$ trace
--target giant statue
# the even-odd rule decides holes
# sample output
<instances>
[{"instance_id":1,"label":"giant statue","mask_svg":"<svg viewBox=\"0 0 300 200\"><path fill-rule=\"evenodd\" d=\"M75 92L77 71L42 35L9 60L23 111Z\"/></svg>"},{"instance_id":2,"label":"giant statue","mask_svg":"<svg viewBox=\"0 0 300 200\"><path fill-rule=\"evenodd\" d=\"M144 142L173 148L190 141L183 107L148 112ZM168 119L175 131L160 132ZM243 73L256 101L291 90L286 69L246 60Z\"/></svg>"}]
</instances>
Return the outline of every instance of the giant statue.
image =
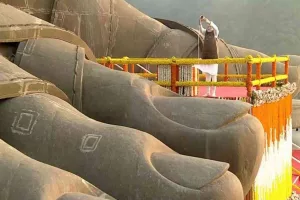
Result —
<instances>
[{"instance_id":1,"label":"giant statue","mask_svg":"<svg viewBox=\"0 0 300 200\"><path fill-rule=\"evenodd\" d=\"M221 199L230 200L243 199L252 186L260 165L264 148L264 131L259 121L248 113L251 105L243 102L180 97L172 92L136 75L109 69L95 62L97 57L107 56L120 57L197 57L197 46L203 47L203 36L195 30L179 23L163 19L153 19L140 12L122 0L39 0L1 0L13 6L0 4L1 15L0 24L0 80L2 84L0 108L1 117L0 122L0 139L31 158L72 173L84 179L114 198L121 199ZM243 57L249 54L267 56L256 51L227 44L224 40L218 40L220 57ZM79 190L70 190L71 194L62 196L58 199L94 199L93 194ZM299 83L299 71L298 67L290 66L290 81ZM230 73L246 73L245 65L232 65ZM283 63L278 63L278 73L282 73L284 68ZM263 74L272 68L265 68Z\"/></svg>"}]
</instances>

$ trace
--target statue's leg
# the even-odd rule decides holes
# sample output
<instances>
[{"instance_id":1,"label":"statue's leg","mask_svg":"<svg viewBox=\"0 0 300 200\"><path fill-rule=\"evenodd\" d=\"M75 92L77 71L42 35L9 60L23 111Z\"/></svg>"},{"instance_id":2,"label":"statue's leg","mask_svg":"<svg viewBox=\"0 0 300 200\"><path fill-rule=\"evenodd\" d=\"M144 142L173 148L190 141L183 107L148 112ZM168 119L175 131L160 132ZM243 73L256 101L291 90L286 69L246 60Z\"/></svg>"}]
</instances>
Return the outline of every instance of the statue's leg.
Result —
<instances>
[{"instance_id":1,"label":"statue's leg","mask_svg":"<svg viewBox=\"0 0 300 200\"><path fill-rule=\"evenodd\" d=\"M62 170L37 161L32 159L18 151L0 139L0 200L32 200L51 199L55 199L64 194L70 192L78 192L96 196L107 196L107 199L114 199L76 175L70 173Z\"/></svg>"},{"instance_id":2,"label":"statue's leg","mask_svg":"<svg viewBox=\"0 0 300 200\"><path fill-rule=\"evenodd\" d=\"M0 114L6 118L0 118L0 132L1 138L22 152L33 158L76 174L84 178L107 193L118 199L160 199L169 200L198 199L243 200L243 194L240 182L232 173L227 171L229 164L197 158L179 155L152 136L134 129L101 123L88 118L64 101L48 94L35 94L1 101L0 105Z\"/></svg>"},{"instance_id":3,"label":"statue's leg","mask_svg":"<svg viewBox=\"0 0 300 200\"><path fill-rule=\"evenodd\" d=\"M255 118L248 114L251 105L243 102L193 98L184 98L152 82L133 74L112 70L90 61L84 59L83 50L75 46L61 41L50 39L39 39L21 43L16 56L15 63L25 70L41 78L54 83L67 94L77 109L93 119L107 123L121 125L134 128L148 132L179 153L191 156L201 157L230 163L230 170L241 180L245 194L249 191L259 168L264 148L264 132L261 123ZM255 146L255 148L245 148L249 146Z\"/></svg>"}]
</instances>

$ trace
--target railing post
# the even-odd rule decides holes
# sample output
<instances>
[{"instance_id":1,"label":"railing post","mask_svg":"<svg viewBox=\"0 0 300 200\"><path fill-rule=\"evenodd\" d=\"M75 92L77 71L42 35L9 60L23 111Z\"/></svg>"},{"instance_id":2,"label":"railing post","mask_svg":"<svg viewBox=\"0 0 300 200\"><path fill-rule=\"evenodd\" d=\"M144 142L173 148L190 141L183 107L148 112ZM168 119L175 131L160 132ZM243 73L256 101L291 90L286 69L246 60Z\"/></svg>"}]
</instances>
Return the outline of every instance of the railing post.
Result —
<instances>
[{"instance_id":1,"label":"railing post","mask_svg":"<svg viewBox=\"0 0 300 200\"><path fill-rule=\"evenodd\" d=\"M128 72L128 63L124 63L126 64L123 64L123 71ZM129 58L127 57L122 58L125 60L126 60Z\"/></svg>"},{"instance_id":2,"label":"railing post","mask_svg":"<svg viewBox=\"0 0 300 200\"><path fill-rule=\"evenodd\" d=\"M114 67L114 64L112 62L111 57L106 57L106 61L107 60L105 64L105 66L111 69L115 68Z\"/></svg>"},{"instance_id":3,"label":"railing post","mask_svg":"<svg viewBox=\"0 0 300 200\"><path fill-rule=\"evenodd\" d=\"M256 80L260 80L261 78L261 70L262 62L258 63L256 65ZM261 85L260 84L256 86L256 90L260 90L261 89ZM261 58L259 54L258 56L260 58Z\"/></svg>"},{"instance_id":4,"label":"railing post","mask_svg":"<svg viewBox=\"0 0 300 200\"><path fill-rule=\"evenodd\" d=\"M109 57L105 57L106 61L104 64L104 67L105 65L108 69L109 67L109 66L111 58Z\"/></svg>"},{"instance_id":5,"label":"railing post","mask_svg":"<svg viewBox=\"0 0 300 200\"><path fill-rule=\"evenodd\" d=\"M111 64L111 62L110 64L109 62L105 64L106 67L110 69L112 69Z\"/></svg>"},{"instance_id":6,"label":"railing post","mask_svg":"<svg viewBox=\"0 0 300 200\"><path fill-rule=\"evenodd\" d=\"M261 67L262 63L257 63L256 66L256 80L260 80L261 78ZM260 84L256 86L256 90L260 90L261 89L261 85Z\"/></svg>"},{"instance_id":7,"label":"railing post","mask_svg":"<svg viewBox=\"0 0 300 200\"><path fill-rule=\"evenodd\" d=\"M135 73L135 68L134 70L135 66L134 64L131 64L131 73Z\"/></svg>"},{"instance_id":8,"label":"railing post","mask_svg":"<svg viewBox=\"0 0 300 200\"><path fill-rule=\"evenodd\" d=\"M274 63L273 61L272 64L272 77L276 77L276 59L276 55L273 56L275 59ZM274 82L272 82L272 87L276 87L276 78Z\"/></svg>"},{"instance_id":9,"label":"railing post","mask_svg":"<svg viewBox=\"0 0 300 200\"><path fill-rule=\"evenodd\" d=\"M224 77L224 81L228 81L228 63L225 63L225 64L224 68L225 66L224 72L225 76Z\"/></svg>"},{"instance_id":10,"label":"railing post","mask_svg":"<svg viewBox=\"0 0 300 200\"><path fill-rule=\"evenodd\" d=\"M288 77L289 71L289 60L285 61L285 73ZM288 83L288 79L289 78L285 79L284 83L287 84ZM287 57L289 58L288 55Z\"/></svg>"},{"instance_id":11,"label":"railing post","mask_svg":"<svg viewBox=\"0 0 300 200\"><path fill-rule=\"evenodd\" d=\"M128 72L128 64L124 64L123 66L123 70L124 72Z\"/></svg>"},{"instance_id":12,"label":"railing post","mask_svg":"<svg viewBox=\"0 0 300 200\"><path fill-rule=\"evenodd\" d=\"M249 56L247 59L247 80L246 84L247 90L247 96L250 97L251 97L252 93L252 59L251 61L252 57L253 56Z\"/></svg>"},{"instance_id":13,"label":"railing post","mask_svg":"<svg viewBox=\"0 0 300 200\"><path fill-rule=\"evenodd\" d=\"M99 64L102 64L100 65L106 66L106 62L105 61ZM106 57L102 57L103 61L104 60L108 59Z\"/></svg>"},{"instance_id":14,"label":"railing post","mask_svg":"<svg viewBox=\"0 0 300 200\"><path fill-rule=\"evenodd\" d=\"M177 70L178 68L176 64L176 58L174 57L172 57L171 72L171 89L172 91L177 93L177 89L176 84L178 77L178 70Z\"/></svg>"},{"instance_id":15,"label":"railing post","mask_svg":"<svg viewBox=\"0 0 300 200\"><path fill-rule=\"evenodd\" d=\"M159 65L157 63L156 67L156 71L157 77L156 75L156 80L158 80L159 74L158 75L159 69Z\"/></svg>"}]
</instances>

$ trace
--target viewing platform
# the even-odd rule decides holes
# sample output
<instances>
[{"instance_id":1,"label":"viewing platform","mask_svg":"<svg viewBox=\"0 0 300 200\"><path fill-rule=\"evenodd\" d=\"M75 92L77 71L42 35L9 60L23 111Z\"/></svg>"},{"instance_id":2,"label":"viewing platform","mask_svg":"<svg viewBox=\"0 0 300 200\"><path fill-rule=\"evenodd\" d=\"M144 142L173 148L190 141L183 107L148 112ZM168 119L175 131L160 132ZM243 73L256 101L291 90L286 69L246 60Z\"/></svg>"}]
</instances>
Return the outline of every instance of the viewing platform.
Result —
<instances>
[{"instance_id":1,"label":"viewing platform","mask_svg":"<svg viewBox=\"0 0 300 200\"><path fill-rule=\"evenodd\" d=\"M209 59L187 58L130 58L126 57L122 58L113 58L107 57L98 59L98 62L112 69L119 69L128 72L134 73L135 66L140 67L145 73L137 73L139 75L154 81L158 84L184 96L201 96L201 92L204 86L218 86L216 97L219 98L251 97L251 92L254 90L265 90L275 86L280 81L280 85L288 83L289 57L269 57L265 58L248 56L244 58L229 58ZM199 74L197 69L192 66L197 64L219 64L219 69L221 64L224 66L224 74L218 74L218 82L205 82L203 74ZM235 64L238 63L247 65L247 74L228 74L229 64ZM262 63L272 62L272 74L261 74ZM276 74L276 62L284 62L285 64L284 74ZM157 68L157 73L152 73L143 66L144 65ZM254 68L256 73L252 74Z\"/></svg>"}]
</instances>

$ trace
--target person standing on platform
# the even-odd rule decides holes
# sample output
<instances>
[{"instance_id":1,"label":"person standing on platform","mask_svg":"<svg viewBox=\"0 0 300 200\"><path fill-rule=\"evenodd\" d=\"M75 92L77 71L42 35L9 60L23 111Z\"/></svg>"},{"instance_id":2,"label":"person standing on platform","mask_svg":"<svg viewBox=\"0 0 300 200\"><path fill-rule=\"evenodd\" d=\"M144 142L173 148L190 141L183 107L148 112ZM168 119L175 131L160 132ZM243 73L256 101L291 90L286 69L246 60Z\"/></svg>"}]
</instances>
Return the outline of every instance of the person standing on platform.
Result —
<instances>
[{"instance_id":1,"label":"person standing on platform","mask_svg":"<svg viewBox=\"0 0 300 200\"><path fill-rule=\"evenodd\" d=\"M201 58L204 59L217 59L219 56L217 42L219 34L219 30L217 26L214 23L203 16L201 16L199 20L199 32L205 35L204 40L203 48ZM195 67L202 71L206 78L206 82L217 82L218 66L218 64L198 64L193 66ZM206 94L203 95L206 96L211 96L215 97L216 95L216 86L212 87L212 94L211 91L211 87L207 85L207 90ZM207 24L207 29L203 28L202 23L202 22L206 22Z\"/></svg>"}]
</instances>

